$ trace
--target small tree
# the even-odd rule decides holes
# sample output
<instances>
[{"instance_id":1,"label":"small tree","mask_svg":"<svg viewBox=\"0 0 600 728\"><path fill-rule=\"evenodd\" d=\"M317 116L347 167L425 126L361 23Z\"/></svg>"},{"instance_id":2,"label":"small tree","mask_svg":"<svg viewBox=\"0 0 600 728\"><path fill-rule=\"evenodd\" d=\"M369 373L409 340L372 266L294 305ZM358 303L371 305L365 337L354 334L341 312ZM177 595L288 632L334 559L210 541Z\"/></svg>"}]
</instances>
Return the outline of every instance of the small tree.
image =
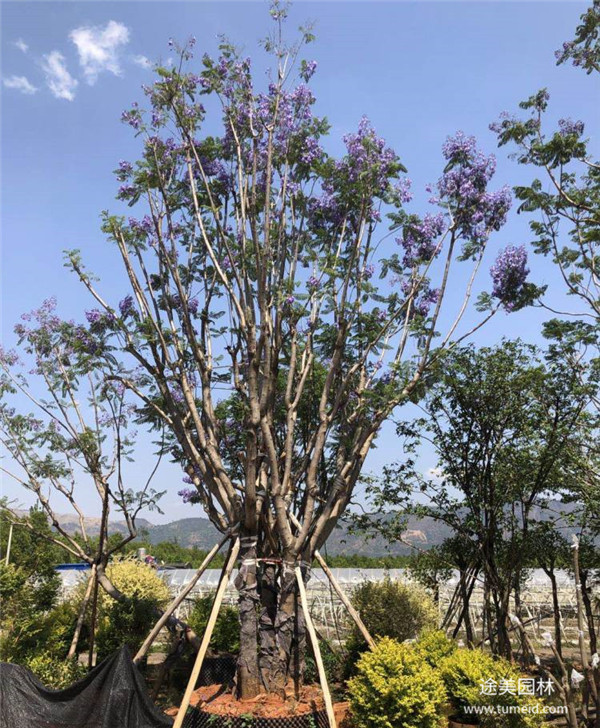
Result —
<instances>
[{"instance_id":1,"label":"small tree","mask_svg":"<svg viewBox=\"0 0 600 728\"><path fill-rule=\"evenodd\" d=\"M151 489L152 470L146 484L137 493L127 487L123 469L132 452L135 437L130 425L134 412L127 400L128 392L122 385L106 378L106 367L111 358L108 351L101 352L106 321L96 310L87 313L87 326L61 320L55 313L56 303L52 298L30 314L26 314L15 328L20 352L0 350L0 439L8 456L0 470L35 495L43 517L36 510L27 518L18 517L4 502L1 517L18 529L25 529L91 566L93 579L116 598L123 596L106 575L109 558L137 536L135 519L142 508L154 508L161 494ZM80 500L85 482L97 496L100 519L98 539L90 537ZM110 509L121 514L127 525L127 533L117 538L107 538ZM79 532L72 536L62 524L57 514L66 509L75 515L79 525ZM81 607L83 613L88 603L85 599Z\"/></svg>"},{"instance_id":2,"label":"small tree","mask_svg":"<svg viewBox=\"0 0 600 728\"><path fill-rule=\"evenodd\" d=\"M290 660L292 644L303 645L302 622L294 639L295 565L303 562L306 579L315 550L324 544L350 501L366 457L384 422L397 407L419 396L427 372L445 349L470 334L461 324L490 235L503 226L511 200L507 189L489 190L495 161L478 150L474 139L458 132L443 147L444 171L433 192L436 211L421 216L405 210L411 186L397 155L363 117L356 132L345 135L346 154L335 160L322 146L330 126L312 112L315 99L307 84L317 64L299 59L301 43L289 47L283 38L284 7L277 2L271 7L276 29L264 46L275 60L267 89L255 88L251 62L225 41L216 60L204 55L199 72L188 70L194 41L179 49L180 63L156 69L158 80L146 89L147 109L136 103L122 115L143 144L140 161L118 163L119 199L141 210L136 218L105 214L103 229L120 253L131 288L117 306L103 298L77 251L69 253L69 262L98 303L106 343L119 353L121 369L114 379L140 398L143 419L166 432L165 449L183 465L195 497L221 532L236 531L242 539L240 590L241 646L238 674L239 693L246 698L257 694L261 683L269 690L280 690L297 660ZM501 254L494 270L494 293L482 297L480 326L500 308L514 309L530 301L536 290L526 282L526 256L509 248ZM466 268L460 304L442 319L442 304L450 287L457 291L456 261ZM207 108L221 111L221 129L207 126ZM301 41L310 42L313 35L305 28Z\"/></svg>"},{"instance_id":3,"label":"small tree","mask_svg":"<svg viewBox=\"0 0 600 728\"><path fill-rule=\"evenodd\" d=\"M544 365L533 347L506 340L500 348L476 350L472 347L457 350L446 358L440 378L432 385L424 404L425 416L415 423L403 424L398 431L412 440L422 437L431 442L438 456L439 479L425 478L419 471L415 461L411 460L389 469L380 489L372 491L378 501L404 506L407 511L432 517L449 525L461 540L474 543L473 566L482 572L488 636L500 654L511 658L509 610L510 599L521 580L526 561L530 530L538 508L543 507L550 493L558 496L569 489L579 472L587 472L587 443L594 438L596 420L585 411L596 391L592 382L583 383L567 362L552 358ZM417 492L429 500L424 504L411 504L412 495Z\"/></svg>"}]
</instances>

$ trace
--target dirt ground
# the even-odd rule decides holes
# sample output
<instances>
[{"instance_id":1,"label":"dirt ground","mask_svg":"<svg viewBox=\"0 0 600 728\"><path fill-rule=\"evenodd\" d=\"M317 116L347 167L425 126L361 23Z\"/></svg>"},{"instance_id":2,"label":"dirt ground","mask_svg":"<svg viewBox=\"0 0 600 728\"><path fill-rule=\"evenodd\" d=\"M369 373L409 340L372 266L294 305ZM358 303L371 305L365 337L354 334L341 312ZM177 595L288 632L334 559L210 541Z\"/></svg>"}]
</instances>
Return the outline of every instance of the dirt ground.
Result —
<instances>
[{"instance_id":1,"label":"dirt ground","mask_svg":"<svg viewBox=\"0 0 600 728\"><path fill-rule=\"evenodd\" d=\"M207 712L220 715L234 716L251 715L255 717L275 718L306 714L319 710L323 710L325 706L320 688L316 686L303 686L297 699L293 690L286 691L285 699L277 695L271 694L262 694L250 700L237 700L224 686L216 685L198 688L192 695L191 706L197 706ZM348 703L335 703L334 708L337 724L341 728L348 725L348 716L349 710ZM168 715L173 716L177 715L178 707L174 706L165 711Z\"/></svg>"}]
</instances>

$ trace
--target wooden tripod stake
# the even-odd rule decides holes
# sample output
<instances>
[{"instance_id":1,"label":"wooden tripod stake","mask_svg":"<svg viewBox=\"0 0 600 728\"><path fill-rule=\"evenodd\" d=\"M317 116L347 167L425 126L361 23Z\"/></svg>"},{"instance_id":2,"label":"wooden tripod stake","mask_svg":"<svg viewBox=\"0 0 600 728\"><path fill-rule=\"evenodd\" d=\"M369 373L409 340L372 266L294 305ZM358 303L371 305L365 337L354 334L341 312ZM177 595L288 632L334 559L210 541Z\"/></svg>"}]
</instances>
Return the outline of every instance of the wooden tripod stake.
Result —
<instances>
[{"instance_id":1,"label":"wooden tripod stake","mask_svg":"<svg viewBox=\"0 0 600 728\"><path fill-rule=\"evenodd\" d=\"M240 540L237 536L231 549L226 566L223 572L215 597L208 621L190 678L177 715L174 723L173 728L181 728L188 708L190 703L191 697L196 685L215 625L223 598L228 585L230 576L240 550Z\"/></svg>"},{"instance_id":2,"label":"wooden tripod stake","mask_svg":"<svg viewBox=\"0 0 600 728\"><path fill-rule=\"evenodd\" d=\"M207 555L194 576L185 588L169 605L163 614L157 622L136 654L133 661L136 664L140 662L146 654L161 630L169 620L171 616L177 608L192 590L217 553L230 537L228 533L219 543L214 546Z\"/></svg>"},{"instance_id":3,"label":"wooden tripod stake","mask_svg":"<svg viewBox=\"0 0 600 728\"><path fill-rule=\"evenodd\" d=\"M308 603L304 584L300 567L295 567L295 573L301 600L302 607L308 632L310 637L317 666L325 703L330 728L337 728L336 723L331 696L329 689L316 633L308 607Z\"/></svg>"},{"instance_id":4,"label":"wooden tripod stake","mask_svg":"<svg viewBox=\"0 0 600 728\"><path fill-rule=\"evenodd\" d=\"M320 566L330 582L335 591L357 626L370 648L375 647L375 642L366 627L359 614L335 578L318 549L314 555ZM300 523L294 514L289 512L290 519L292 523L296 528L300 528Z\"/></svg>"}]
</instances>

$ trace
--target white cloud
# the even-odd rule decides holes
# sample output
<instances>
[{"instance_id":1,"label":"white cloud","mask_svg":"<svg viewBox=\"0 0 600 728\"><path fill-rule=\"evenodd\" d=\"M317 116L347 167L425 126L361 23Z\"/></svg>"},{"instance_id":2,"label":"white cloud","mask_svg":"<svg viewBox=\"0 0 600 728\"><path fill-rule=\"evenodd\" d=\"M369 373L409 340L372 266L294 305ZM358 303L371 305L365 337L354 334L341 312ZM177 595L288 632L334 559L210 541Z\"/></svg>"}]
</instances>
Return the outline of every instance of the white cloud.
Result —
<instances>
[{"instance_id":1,"label":"white cloud","mask_svg":"<svg viewBox=\"0 0 600 728\"><path fill-rule=\"evenodd\" d=\"M30 81L24 76L19 76L13 75L13 76L3 79L3 83L5 87L17 90L24 94L31 95L36 93L38 89L30 83Z\"/></svg>"},{"instance_id":2,"label":"white cloud","mask_svg":"<svg viewBox=\"0 0 600 728\"><path fill-rule=\"evenodd\" d=\"M87 81L90 85L94 84L99 73L103 71L108 71L116 75L121 75L121 69L119 59L120 46L127 44L129 40L129 29L124 25L112 20L107 23L106 27L82 27L72 30L69 36L77 48L80 63Z\"/></svg>"},{"instance_id":3,"label":"white cloud","mask_svg":"<svg viewBox=\"0 0 600 728\"><path fill-rule=\"evenodd\" d=\"M24 53L27 53L29 46L20 38L13 42L15 46Z\"/></svg>"},{"instance_id":4,"label":"white cloud","mask_svg":"<svg viewBox=\"0 0 600 728\"><path fill-rule=\"evenodd\" d=\"M75 90L78 85L78 81L70 75L67 69L64 57L59 51L53 51L49 54L42 57L42 67L45 73L47 86L56 98L72 101L75 96Z\"/></svg>"},{"instance_id":5,"label":"white cloud","mask_svg":"<svg viewBox=\"0 0 600 728\"><path fill-rule=\"evenodd\" d=\"M145 69L149 69L152 68L152 63L148 58L143 55L135 55L132 59L135 64Z\"/></svg>"}]
</instances>

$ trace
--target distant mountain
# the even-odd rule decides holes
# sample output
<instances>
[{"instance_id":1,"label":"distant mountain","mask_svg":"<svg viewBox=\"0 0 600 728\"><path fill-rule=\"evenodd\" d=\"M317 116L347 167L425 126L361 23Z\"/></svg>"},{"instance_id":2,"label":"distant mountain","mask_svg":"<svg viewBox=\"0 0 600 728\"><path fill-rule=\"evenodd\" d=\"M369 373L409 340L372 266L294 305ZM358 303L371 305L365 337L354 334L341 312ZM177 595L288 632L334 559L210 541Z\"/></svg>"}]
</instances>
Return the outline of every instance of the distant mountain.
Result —
<instances>
[{"instance_id":1,"label":"distant mountain","mask_svg":"<svg viewBox=\"0 0 600 728\"><path fill-rule=\"evenodd\" d=\"M153 524L145 519L137 519L138 533L153 544L164 542L175 542L186 548L196 547L201 550L209 550L220 538L219 532L207 518L195 517L177 520L166 524ZM370 538L350 532L345 524L341 524L332 533L327 543L325 552L331 556L356 554L374 556L401 555L410 553L411 549L406 543L388 544L380 535ZM410 518L408 522L406 531L403 536L404 540L422 549L441 543L450 533L449 528L429 518L423 519ZM79 520L73 514L57 514L59 524L69 533L73 534L81 530ZM89 536L98 536L101 518L85 517L84 526ZM114 533L128 533L125 521L115 521L110 523L109 530Z\"/></svg>"},{"instance_id":2,"label":"distant mountain","mask_svg":"<svg viewBox=\"0 0 600 728\"><path fill-rule=\"evenodd\" d=\"M332 556L357 554L378 557L388 555L405 555L411 553L411 545L419 549L427 549L440 544L452 534L450 528L444 524L431 518L420 518L410 517L407 522L407 528L403 535L403 542L388 544L379 534L372 538L350 532L346 524L341 524L334 530L326 544L325 553ZM166 524L153 524L145 519L138 519L137 523L140 536L145 530L148 540L153 544L172 541L188 548L195 547L202 550L209 550L219 539L219 533L208 519L200 517L194 517L177 520ZM58 515L59 523L71 534L80 531L80 524L74 515ZM89 535L93 536L99 533L100 518L85 518L85 527ZM550 504L550 509L555 516L571 512L575 507L555 502ZM110 523L110 532L127 533L127 527L123 520ZM538 510L532 514L534 518L544 520L545 512ZM570 539L570 529L566 527L563 534Z\"/></svg>"}]
</instances>

